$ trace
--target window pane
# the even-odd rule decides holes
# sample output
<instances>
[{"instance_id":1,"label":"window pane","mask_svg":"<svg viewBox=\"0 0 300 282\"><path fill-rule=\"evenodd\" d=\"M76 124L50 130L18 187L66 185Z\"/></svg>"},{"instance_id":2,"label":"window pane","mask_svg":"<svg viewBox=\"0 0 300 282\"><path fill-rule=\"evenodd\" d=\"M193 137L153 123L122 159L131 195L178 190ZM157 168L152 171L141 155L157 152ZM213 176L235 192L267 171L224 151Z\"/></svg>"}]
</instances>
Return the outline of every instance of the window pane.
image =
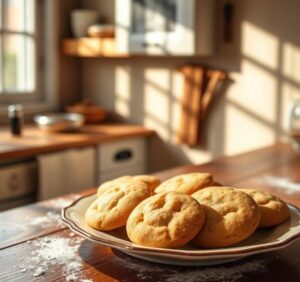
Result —
<instances>
[{"instance_id":1,"label":"window pane","mask_svg":"<svg viewBox=\"0 0 300 282\"><path fill-rule=\"evenodd\" d=\"M4 92L32 92L35 87L35 47L32 38L22 35L4 35L3 38L4 39L3 44L4 51L3 54L3 80Z\"/></svg>"},{"instance_id":2,"label":"window pane","mask_svg":"<svg viewBox=\"0 0 300 282\"><path fill-rule=\"evenodd\" d=\"M3 0L4 18L4 28L11 31L21 31L34 32L34 0Z\"/></svg>"}]
</instances>

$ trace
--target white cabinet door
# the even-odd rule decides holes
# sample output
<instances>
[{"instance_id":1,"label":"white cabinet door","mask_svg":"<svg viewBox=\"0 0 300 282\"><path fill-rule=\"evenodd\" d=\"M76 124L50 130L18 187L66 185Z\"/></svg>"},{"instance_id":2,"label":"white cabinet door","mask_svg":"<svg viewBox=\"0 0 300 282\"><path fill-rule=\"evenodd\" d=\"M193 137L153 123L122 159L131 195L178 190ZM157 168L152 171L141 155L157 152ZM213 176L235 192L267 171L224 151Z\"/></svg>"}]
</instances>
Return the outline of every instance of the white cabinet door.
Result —
<instances>
[{"instance_id":1,"label":"white cabinet door","mask_svg":"<svg viewBox=\"0 0 300 282\"><path fill-rule=\"evenodd\" d=\"M96 162L95 147L87 147L87 148L64 150L64 151L48 154L38 156L39 174L39 199L45 199L69 193L75 192L95 186L96 172Z\"/></svg>"}]
</instances>

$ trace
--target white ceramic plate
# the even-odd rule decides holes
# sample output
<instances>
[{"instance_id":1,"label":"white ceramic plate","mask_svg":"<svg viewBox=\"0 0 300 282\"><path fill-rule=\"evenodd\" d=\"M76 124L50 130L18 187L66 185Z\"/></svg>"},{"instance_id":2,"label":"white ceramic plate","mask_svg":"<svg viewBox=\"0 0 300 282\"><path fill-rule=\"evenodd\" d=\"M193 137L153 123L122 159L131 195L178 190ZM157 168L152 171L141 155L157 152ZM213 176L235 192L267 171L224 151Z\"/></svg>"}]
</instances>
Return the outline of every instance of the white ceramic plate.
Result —
<instances>
[{"instance_id":1,"label":"white ceramic plate","mask_svg":"<svg viewBox=\"0 0 300 282\"><path fill-rule=\"evenodd\" d=\"M90 240L110 247L115 248L128 254L142 259L161 263L177 265L208 265L224 263L239 259L251 255L280 249L285 247L300 237L300 211L297 207L288 204L291 216L289 220L282 224L272 228L264 229L259 229L249 238L238 244L231 247L214 249L197 249L189 245L179 249L155 248L138 245L130 242L126 234L125 228L122 228L107 232L98 231L86 225L84 218L85 212L87 208L96 198L96 193L76 200L69 206L62 210L62 220L71 230Z\"/></svg>"}]
</instances>

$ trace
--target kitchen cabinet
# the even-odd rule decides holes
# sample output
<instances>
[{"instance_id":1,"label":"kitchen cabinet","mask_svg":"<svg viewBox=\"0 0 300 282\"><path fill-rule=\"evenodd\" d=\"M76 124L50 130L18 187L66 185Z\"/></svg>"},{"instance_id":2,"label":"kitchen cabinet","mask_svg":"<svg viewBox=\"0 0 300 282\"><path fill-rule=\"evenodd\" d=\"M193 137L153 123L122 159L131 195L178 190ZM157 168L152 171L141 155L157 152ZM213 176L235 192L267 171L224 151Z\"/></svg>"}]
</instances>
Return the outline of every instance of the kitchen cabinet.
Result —
<instances>
[{"instance_id":1,"label":"kitchen cabinet","mask_svg":"<svg viewBox=\"0 0 300 282\"><path fill-rule=\"evenodd\" d=\"M163 55L210 55L214 53L216 42L216 0L183 0L161 1L149 0L145 1L137 0L116 0L115 6L116 48L119 53L132 54Z\"/></svg>"},{"instance_id":2,"label":"kitchen cabinet","mask_svg":"<svg viewBox=\"0 0 300 282\"><path fill-rule=\"evenodd\" d=\"M117 177L130 174L142 174L147 172L147 141L145 137L133 137L102 143L98 145L75 149L68 149L53 153L38 155L37 157L39 170L39 188L38 195L39 199L46 199L68 193L77 192L90 187L98 186L99 184Z\"/></svg>"},{"instance_id":3,"label":"kitchen cabinet","mask_svg":"<svg viewBox=\"0 0 300 282\"><path fill-rule=\"evenodd\" d=\"M27 204L34 201L35 199L36 192L38 188L38 170L37 163L33 160L25 160L27 161L14 162L16 163L5 165L0 166L0 210L11 208L17 206L21 204Z\"/></svg>"},{"instance_id":4,"label":"kitchen cabinet","mask_svg":"<svg viewBox=\"0 0 300 282\"><path fill-rule=\"evenodd\" d=\"M147 141L145 137L136 137L132 138L127 138L122 140L105 143L98 145L97 157L98 167L98 171L97 175L98 183L103 183L103 182L120 176L127 175L143 174L147 172Z\"/></svg>"},{"instance_id":5,"label":"kitchen cabinet","mask_svg":"<svg viewBox=\"0 0 300 282\"><path fill-rule=\"evenodd\" d=\"M77 192L83 189L96 186L96 150L94 146L87 147L76 149L69 149L53 153L38 155L37 157L39 169L39 188L38 195L39 199L46 199L67 193Z\"/></svg>"},{"instance_id":6,"label":"kitchen cabinet","mask_svg":"<svg viewBox=\"0 0 300 282\"><path fill-rule=\"evenodd\" d=\"M78 192L83 189L98 186L100 182L106 181L125 174L138 174L147 172L147 141L154 135L154 131L138 125L116 124L104 124L102 125L85 125L79 132L69 133L58 133L45 135L44 133L34 127L25 127L23 134L21 138L14 138L6 128L0 130L0 185L4 181L1 177L1 170L14 162L20 164L21 159L36 161L35 168L34 185L27 185L31 189L30 196L32 196L30 202L34 202L37 193L39 199L45 199L68 193ZM18 198L18 202L14 202L14 206L27 203L23 193L13 195L13 199ZM3 203L8 201L5 198ZM8 194L7 190L4 195Z\"/></svg>"}]
</instances>

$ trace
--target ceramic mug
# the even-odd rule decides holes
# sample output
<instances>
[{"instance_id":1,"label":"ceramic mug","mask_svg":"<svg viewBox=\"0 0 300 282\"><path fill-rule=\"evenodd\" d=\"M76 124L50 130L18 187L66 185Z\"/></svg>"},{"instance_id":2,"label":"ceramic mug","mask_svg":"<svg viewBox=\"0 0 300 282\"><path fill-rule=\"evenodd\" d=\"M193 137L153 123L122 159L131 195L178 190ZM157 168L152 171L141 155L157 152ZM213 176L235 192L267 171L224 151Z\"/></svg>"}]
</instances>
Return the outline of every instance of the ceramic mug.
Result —
<instances>
[{"instance_id":1,"label":"ceramic mug","mask_svg":"<svg viewBox=\"0 0 300 282\"><path fill-rule=\"evenodd\" d=\"M83 9L79 10L72 10L71 13L71 26L73 34L77 38L86 36L87 35L87 31L89 26L96 23L98 19L99 15L97 11L93 10L86 10Z\"/></svg>"}]
</instances>

